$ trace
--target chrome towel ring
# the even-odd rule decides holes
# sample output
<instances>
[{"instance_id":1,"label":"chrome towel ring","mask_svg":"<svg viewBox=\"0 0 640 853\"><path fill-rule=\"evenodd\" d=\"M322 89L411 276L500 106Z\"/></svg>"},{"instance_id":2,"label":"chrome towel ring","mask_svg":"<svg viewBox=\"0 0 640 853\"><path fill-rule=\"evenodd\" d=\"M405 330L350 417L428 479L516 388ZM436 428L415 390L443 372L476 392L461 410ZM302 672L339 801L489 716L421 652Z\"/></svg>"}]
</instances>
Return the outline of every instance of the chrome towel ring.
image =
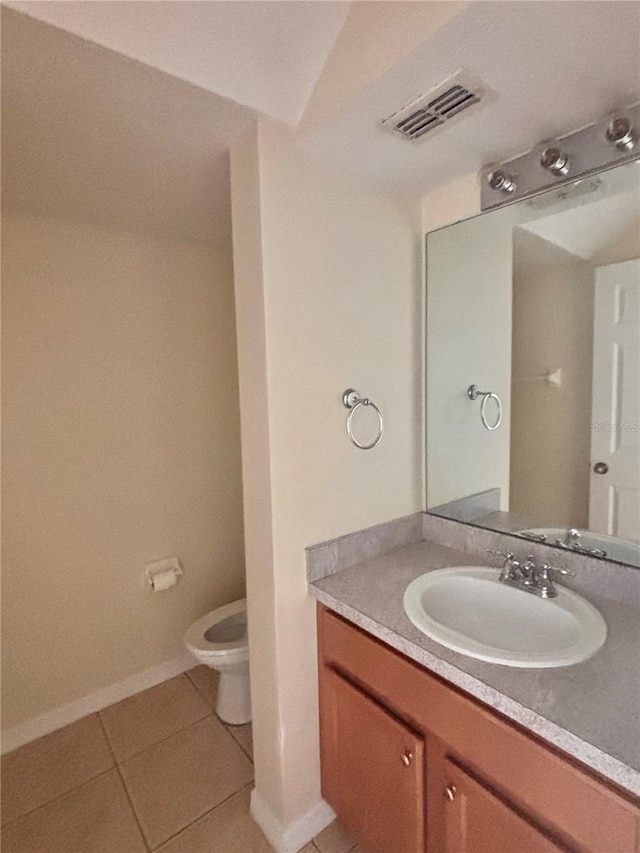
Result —
<instances>
[{"instance_id":1,"label":"chrome towel ring","mask_svg":"<svg viewBox=\"0 0 640 853\"><path fill-rule=\"evenodd\" d=\"M353 445L359 449L366 450L370 450L378 444L382 437L384 430L384 425L382 413L379 409L370 399L360 397L359 393L352 389L346 389L342 396L343 404L346 408L350 410L346 420L346 431L349 438ZM355 412L361 406L371 406L377 414L379 424L377 434L371 443L367 444L363 444L358 441L353 434L352 427L352 419Z\"/></svg>"},{"instance_id":2,"label":"chrome towel ring","mask_svg":"<svg viewBox=\"0 0 640 853\"><path fill-rule=\"evenodd\" d=\"M476 385L470 385L467 391L467 395L474 402L478 397L482 397L480 413L482 423L487 430L492 431L496 430L501 425L503 411L501 401L498 395L493 392L486 392L480 391ZM497 407L497 416L494 424L490 425L487 419L486 412L486 404L489 399L493 399Z\"/></svg>"}]
</instances>

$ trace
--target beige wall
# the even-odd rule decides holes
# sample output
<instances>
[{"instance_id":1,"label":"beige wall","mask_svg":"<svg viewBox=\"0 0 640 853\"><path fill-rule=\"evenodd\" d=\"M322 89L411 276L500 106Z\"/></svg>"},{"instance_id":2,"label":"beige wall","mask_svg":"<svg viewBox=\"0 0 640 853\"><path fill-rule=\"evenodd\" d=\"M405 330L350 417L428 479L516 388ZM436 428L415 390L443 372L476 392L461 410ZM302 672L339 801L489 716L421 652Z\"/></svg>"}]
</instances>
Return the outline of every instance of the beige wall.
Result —
<instances>
[{"instance_id":1,"label":"beige wall","mask_svg":"<svg viewBox=\"0 0 640 853\"><path fill-rule=\"evenodd\" d=\"M232 152L232 184L242 422L252 687L256 741L256 792L280 826L287 826L320 802L318 751L314 605L306 590L305 546L422 508L420 395L421 335L421 290L417 250L420 238L408 212L392 199L373 194L305 158L289 132L261 122L258 136ZM361 452L348 443L341 394L350 385L372 398L383 410L387 428L382 443L371 452Z\"/></svg>"},{"instance_id":2,"label":"beige wall","mask_svg":"<svg viewBox=\"0 0 640 853\"><path fill-rule=\"evenodd\" d=\"M594 272L589 263L528 231L516 228L514 232L512 417L511 448L511 510L521 516L545 520L556 526L588 527L590 472L590 434L594 306ZM562 372L562 387L527 379L559 368Z\"/></svg>"},{"instance_id":3,"label":"beige wall","mask_svg":"<svg viewBox=\"0 0 640 853\"><path fill-rule=\"evenodd\" d=\"M474 216L480 213L480 183L478 177L475 173L469 173L457 179L430 191L423 196L421 206L422 227L425 234L435 230Z\"/></svg>"},{"instance_id":4,"label":"beige wall","mask_svg":"<svg viewBox=\"0 0 640 853\"><path fill-rule=\"evenodd\" d=\"M231 259L196 244L173 243L59 221L5 216L3 220L3 490L3 724L6 728L182 654L181 638L186 626L209 609L242 595L244 586L237 380ZM179 556L186 572L177 587L164 593L148 593L143 576L144 562L170 555Z\"/></svg>"}]
</instances>

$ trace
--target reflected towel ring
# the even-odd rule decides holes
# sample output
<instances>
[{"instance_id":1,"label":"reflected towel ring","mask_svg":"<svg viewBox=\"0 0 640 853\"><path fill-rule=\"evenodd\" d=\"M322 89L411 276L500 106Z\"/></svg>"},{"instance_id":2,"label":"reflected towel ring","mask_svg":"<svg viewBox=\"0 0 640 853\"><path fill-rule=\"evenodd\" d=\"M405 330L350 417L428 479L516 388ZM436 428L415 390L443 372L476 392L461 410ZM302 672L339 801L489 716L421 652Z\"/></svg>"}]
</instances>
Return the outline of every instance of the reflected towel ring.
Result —
<instances>
[{"instance_id":1,"label":"reflected towel ring","mask_svg":"<svg viewBox=\"0 0 640 853\"><path fill-rule=\"evenodd\" d=\"M366 450L370 450L378 444L382 437L384 430L384 425L382 413L379 409L370 399L360 397L359 393L352 389L347 389L343 394L343 405L350 410L346 420L346 431L349 438L353 445L359 449ZM352 427L352 419L355 412L361 406L371 406L377 414L379 424L376 436L369 444L360 443L353 434Z\"/></svg>"},{"instance_id":2,"label":"reflected towel ring","mask_svg":"<svg viewBox=\"0 0 640 853\"><path fill-rule=\"evenodd\" d=\"M498 395L493 392L486 392L480 391L476 385L470 385L467 390L467 394L470 399L474 401L481 395L482 399L480 413L482 423L488 431L494 431L500 426L502 419L502 404ZM494 424L490 425L486 416L486 404L489 399L495 400L497 408L497 416Z\"/></svg>"}]
</instances>

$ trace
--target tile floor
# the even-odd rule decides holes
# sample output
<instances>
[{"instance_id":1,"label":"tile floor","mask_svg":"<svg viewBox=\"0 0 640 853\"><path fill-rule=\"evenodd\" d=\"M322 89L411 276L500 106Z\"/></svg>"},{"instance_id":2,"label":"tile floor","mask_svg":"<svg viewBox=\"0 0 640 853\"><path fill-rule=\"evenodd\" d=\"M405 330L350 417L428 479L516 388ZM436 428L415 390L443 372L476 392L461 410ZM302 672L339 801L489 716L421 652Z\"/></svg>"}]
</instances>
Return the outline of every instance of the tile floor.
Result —
<instances>
[{"instance_id":1,"label":"tile floor","mask_svg":"<svg viewBox=\"0 0 640 853\"><path fill-rule=\"evenodd\" d=\"M223 725L214 713L218 674L204 667L197 667L186 673L20 748L2 758L2 822L1 837L3 853L146 853L270 853L272 849L248 813L253 776L251 725L235 727ZM304 853L359 853L336 821L305 847Z\"/></svg>"}]
</instances>

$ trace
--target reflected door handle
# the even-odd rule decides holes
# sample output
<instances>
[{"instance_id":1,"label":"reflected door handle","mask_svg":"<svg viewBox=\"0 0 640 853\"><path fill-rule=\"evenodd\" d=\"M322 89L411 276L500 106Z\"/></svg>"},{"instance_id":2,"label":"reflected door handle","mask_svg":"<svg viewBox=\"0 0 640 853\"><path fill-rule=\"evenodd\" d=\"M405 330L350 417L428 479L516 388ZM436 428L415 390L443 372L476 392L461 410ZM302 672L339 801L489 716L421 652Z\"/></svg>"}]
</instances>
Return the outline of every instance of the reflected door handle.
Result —
<instances>
[{"instance_id":1,"label":"reflected door handle","mask_svg":"<svg viewBox=\"0 0 640 853\"><path fill-rule=\"evenodd\" d=\"M596 474L603 475L608 473L609 469L608 465L603 462L598 462L594 465L593 470Z\"/></svg>"}]
</instances>

